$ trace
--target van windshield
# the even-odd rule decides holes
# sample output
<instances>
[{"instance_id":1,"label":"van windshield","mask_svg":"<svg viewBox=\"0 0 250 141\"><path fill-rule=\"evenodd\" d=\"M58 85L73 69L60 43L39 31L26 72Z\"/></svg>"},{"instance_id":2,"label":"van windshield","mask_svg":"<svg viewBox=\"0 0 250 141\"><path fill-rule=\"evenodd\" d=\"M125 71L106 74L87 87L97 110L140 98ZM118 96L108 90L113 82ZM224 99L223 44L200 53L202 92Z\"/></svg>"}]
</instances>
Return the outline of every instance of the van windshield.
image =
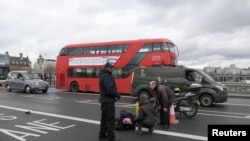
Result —
<instances>
[{"instance_id":1,"label":"van windshield","mask_svg":"<svg viewBox=\"0 0 250 141\"><path fill-rule=\"evenodd\" d=\"M211 83L212 82L214 82L214 79L204 72L200 70L197 70L197 72L202 76L201 80L203 77L204 80Z\"/></svg>"},{"instance_id":2,"label":"van windshield","mask_svg":"<svg viewBox=\"0 0 250 141\"><path fill-rule=\"evenodd\" d=\"M25 78L26 79L40 79L38 75L35 73L25 73L23 74Z\"/></svg>"}]
</instances>

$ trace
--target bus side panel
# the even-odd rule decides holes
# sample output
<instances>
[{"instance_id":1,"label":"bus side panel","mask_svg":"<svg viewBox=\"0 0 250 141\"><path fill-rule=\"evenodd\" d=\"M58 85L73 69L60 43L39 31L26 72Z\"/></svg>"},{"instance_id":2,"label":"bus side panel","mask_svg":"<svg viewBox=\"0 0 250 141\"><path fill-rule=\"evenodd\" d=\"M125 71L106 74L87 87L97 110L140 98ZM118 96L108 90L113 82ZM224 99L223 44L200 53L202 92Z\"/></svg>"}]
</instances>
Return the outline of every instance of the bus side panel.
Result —
<instances>
[{"instance_id":1,"label":"bus side panel","mask_svg":"<svg viewBox=\"0 0 250 141\"><path fill-rule=\"evenodd\" d=\"M132 74L130 74L127 78L117 79L115 79L118 92L124 94L132 94L132 87L131 85L132 81L131 83L132 79Z\"/></svg>"},{"instance_id":2,"label":"bus side panel","mask_svg":"<svg viewBox=\"0 0 250 141\"><path fill-rule=\"evenodd\" d=\"M96 92L99 92L100 91L99 86L99 78L85 78L83 79L79 78L80 82L79 80L80 84L80 91Z\"/></svg>"},{"instance_id":3,"label":"bus side panel","mask_svg":"<svg viewBox=\"0 0 250 141\"><path fill-rule=\"evenodd\" d=\"M140 66L144 66L151 67L157 65L164 65L171 66L175 65L174 66L178 64L172 64L175 62L172 62L171 55L172 57L171 53L172 54L171 52L151 52L147 53L147 54L140 64Z\"/></svg>"},{"instance_id":4,"label":"bus side panel","mask_svg":"<svg viewBox=\"0 0 250 141\"><path fill-rule=\"evenodd\" d=\"M68 71L67 72L68 64L68 57L64 56L58 56L56 62L56 88L59 89L68 90L70 89L68 85L67 84L68 80L67 79L68 73L67 75Z\"/></svg>"}]
</instances>

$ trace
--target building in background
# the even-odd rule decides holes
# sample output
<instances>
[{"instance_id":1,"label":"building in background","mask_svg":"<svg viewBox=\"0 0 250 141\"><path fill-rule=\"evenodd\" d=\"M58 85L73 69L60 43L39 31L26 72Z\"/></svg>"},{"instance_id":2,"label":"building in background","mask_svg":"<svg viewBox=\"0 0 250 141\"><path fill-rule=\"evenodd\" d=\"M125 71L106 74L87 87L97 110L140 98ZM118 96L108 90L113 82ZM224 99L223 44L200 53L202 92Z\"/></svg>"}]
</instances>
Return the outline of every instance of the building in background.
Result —
<instances>
[{"instance_id":1,"label":"building in background","mask_svg":"<svg viewBox=\"0 0 250 141\"><path fill-rule=\"evenodd\" d=\"M23 56L23 53L20 53L20 56L12 56L7 52L4 54L8 55L10 60L9 59L10 65L10 71L15 70L25 70L30 71L32 70L31 65L31 61L30 61L28 56L26 57Z\"/></svg>"},{"instance_id":2,"label":"building in background","mask_svg":"<svg viewBox=\"0 0 250 141\"><path fill-rule=\"evenodd\" d=\"M250 80L250 68L239 68L237 67L233 64L232 64L228 67L223 67L225 68L217 67L204 67L204 72L205 72L213 78L214 78L215 81L226 82L241 82L246 80Z\"/></svg>"},{"instance_id":3,"label":"building in background","mask_svg":"<svg viewBox=\"0 0 250 141\"><path fill-rule=\"evenodd\" d=\"M54 81L55 73L55 60L53 59L47 59L43 58L41 54L40 54L37 60L34 64L33 67L33 71L39 74L40 77L45 80L49 80L53 79Z\"/></svg>"}]
</instances>

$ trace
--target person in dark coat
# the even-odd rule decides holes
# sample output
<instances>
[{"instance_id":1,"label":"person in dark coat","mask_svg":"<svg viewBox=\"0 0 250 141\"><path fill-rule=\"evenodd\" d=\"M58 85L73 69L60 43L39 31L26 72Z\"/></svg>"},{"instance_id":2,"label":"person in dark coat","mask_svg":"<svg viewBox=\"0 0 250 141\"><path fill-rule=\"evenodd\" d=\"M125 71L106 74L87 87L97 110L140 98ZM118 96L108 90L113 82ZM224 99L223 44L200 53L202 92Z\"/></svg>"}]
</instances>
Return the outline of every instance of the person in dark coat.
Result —
<instances>
[{"instance_id":1,"label":"person in dark coat","mask_svg":"<svg viewBox=\"0 0 250 141\"><path fill-rule=\"evenodd\" d=\"M108 141L120 141L116 138L115 133L115 102L121 98L120 94L118 93L114 78L113 79L112 72L112 67L113 67L109 62L105 64L105 68L101 71L99 82L100 92L99 102L101 103L101 118L100 123L99 140L104 140L108 139Z\"/></svg>"},{"instance_id":2,"label":"person in dark coat","mask_svg":"<svg viewBox=\"0 0 250 141\"><path fill-rule=\"evenodd\" d=\"M141 95L139 101L139 115L140 116L136 117L135 122L137 123L138 127L137 133L140 134L142 134L142 127L148 128L148 133L152 133L153 131L153 129L156 124L155 114L153 106L150 104L147 98L147 96L143 95Z\"/></svg>"},{"instance_id":3,"label":"person in dark coat","mask_svg":"<svg viewBox=\"0 0 250 141\"><path fill-rule=\"evenodd\" d=\"M116 130L122 131L129 130L135 130L135 124L134 119L135 121L135 115L125 110L121 110L120 113L120 117L116 119Z\"/></svg>"},{"instance_id":4,"label":"person in dark coat","mask_svg":"<svg viewBox=\"0 0 250 141\"><path fill-rule=\"evenodd\" d=\"M170 107L172 103L174 100L175 96L173 90L172 90L168 87L165 85L158 84L156 81L151 81L149 84L151 89L156 92L156 99L158 104L159 104L160 116L160 123L157 124L162 125L162 128L165 129L169 128L170 124Z\"/></svg>"}]
</instances>

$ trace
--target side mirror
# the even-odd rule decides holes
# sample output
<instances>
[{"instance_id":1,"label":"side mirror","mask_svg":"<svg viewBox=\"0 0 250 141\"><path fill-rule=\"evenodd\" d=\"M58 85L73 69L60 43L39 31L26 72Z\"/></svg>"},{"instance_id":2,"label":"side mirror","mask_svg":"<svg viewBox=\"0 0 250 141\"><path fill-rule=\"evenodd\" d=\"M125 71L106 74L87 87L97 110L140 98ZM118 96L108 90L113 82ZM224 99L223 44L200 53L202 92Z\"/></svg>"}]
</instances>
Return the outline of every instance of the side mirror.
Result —
<instances>
[{"instance_id":1,"label":"side mirror","mask_svg":"<svg viewBox=\"0 0 250 141\"><path fill-rule=\"evenodd\" d=\"M188 91L191 92L196 92L200 91L200 90L202 87L202 85L197 83L193 83L188 87Z\"/></svg>"}]
</instances>

